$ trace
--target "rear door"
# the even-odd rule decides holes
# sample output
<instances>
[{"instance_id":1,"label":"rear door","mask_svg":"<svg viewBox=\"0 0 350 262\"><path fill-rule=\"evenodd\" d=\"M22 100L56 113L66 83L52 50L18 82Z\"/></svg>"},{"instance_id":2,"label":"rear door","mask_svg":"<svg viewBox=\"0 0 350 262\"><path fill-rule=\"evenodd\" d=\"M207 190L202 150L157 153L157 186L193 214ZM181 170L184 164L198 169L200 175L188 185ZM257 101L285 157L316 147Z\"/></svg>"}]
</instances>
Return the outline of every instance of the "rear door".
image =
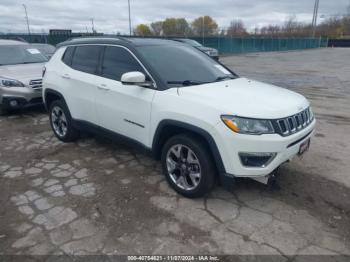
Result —
<instances>
[{"instance_id":1,"label":"rear door","mask_svg":"<svg viewBox=\"0 0 350 262\"><path fill-rule=\"evenodd\" d=\"M101 77L99 83L98 91L96 95L96 108L100 125L105 128L138 141L147 145L149 137L148 136L150 124L151 108L153 98L156 90L139 86L129 85L124 85L120 82L122 74L127 72L136 71L142 72L147 76L146 72L133 53L126 48L121 46L105 46L100 72Z\"/></svg>"},{"instance_id":2,"label":"rear door","mask_svg":"<svg viewBox=\"0 0 350 262\"><path fill-rule=\"evenodd\" d=\"M103 48L102 46L94 45L83 45L81 46L71 47L72 58L68 65L61 76L63 81L65 81L64 87L67 94L65 98L73 118L78 120L82 120L97 124L97 116L95 106L95 100L98 77L97 72L99 61Z\"/></svg>"}]
</instances>

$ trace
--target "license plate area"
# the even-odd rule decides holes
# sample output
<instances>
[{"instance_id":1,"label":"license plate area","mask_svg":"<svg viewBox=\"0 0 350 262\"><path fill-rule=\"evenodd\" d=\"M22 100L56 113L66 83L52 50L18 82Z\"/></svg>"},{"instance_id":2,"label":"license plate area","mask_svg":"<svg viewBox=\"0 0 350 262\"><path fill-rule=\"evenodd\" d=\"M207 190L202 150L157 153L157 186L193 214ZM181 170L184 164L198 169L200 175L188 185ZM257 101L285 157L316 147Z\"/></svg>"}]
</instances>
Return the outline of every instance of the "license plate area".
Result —
<instances>
[{"instance_id":1,"label":"license plate area","mask_svg":"<svg viewBox=\"0 0 350 262\"><path fill-rule=\"evenodd\" d=\"M300 156L302 155L309 150L310 146L311 139L309 137L308 139L304 141L304 142L300 144L298 155Z\"/></svg>"}]
</instances>

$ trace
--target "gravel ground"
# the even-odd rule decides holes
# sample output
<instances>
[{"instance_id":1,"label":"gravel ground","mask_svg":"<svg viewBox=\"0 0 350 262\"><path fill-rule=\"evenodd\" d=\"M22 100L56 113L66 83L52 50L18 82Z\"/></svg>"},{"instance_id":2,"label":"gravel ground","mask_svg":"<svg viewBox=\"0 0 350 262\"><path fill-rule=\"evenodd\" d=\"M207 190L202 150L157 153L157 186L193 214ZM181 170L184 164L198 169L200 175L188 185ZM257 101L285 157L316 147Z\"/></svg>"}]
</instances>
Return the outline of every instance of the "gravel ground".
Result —
<instances>
[{"instance_id":1,"label":"gravel ground","mask_svg":"<svg viewBox=\"0 0 350 262\"><path fill-rule=\"evenodd\" d=\"M51 132L46 114L41 109L33 109L6 117L0 117L0 255L20 254L33 255L60 254L212 254L273 255L273 260L284 261L302 254L321 255L350 255L350 179L349 174L350 138L350 107L349 103L350 65L350 49L322 49L299 52L269 53L224 57L221 61L241 75L279 85L304 94L311 102L318 120L317 129L310 151L301 159L297 158L279 169L278 185L268 187L251 180L240 179L230 192L218 187L207 197L194 200L185 199L170 189L160 171L160 164L135 149L85 134L77 143L64 144L58 141ZM337 256L338 261L347 261L345 257Z\"/></svg>"}]
</instances>

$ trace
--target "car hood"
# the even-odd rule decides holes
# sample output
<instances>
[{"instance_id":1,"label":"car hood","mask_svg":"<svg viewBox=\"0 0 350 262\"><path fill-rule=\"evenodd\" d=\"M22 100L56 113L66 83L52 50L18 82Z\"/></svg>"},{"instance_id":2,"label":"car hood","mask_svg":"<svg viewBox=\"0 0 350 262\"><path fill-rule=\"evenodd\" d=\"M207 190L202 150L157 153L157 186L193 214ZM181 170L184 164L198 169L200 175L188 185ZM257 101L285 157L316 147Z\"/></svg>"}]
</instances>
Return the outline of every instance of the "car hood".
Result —
<instances>
[{"instance_id":1,"label":"car hood","mask_svg":"<svg viewBox=\"0 0 350 262\"><path fill-rule=\"evenodd\" d=\"M33 63L31 64L20 64L16 65L0 66L0 77L3 77L11 79L15 79L20 81L26 85L28 85L30 81L30 80L41 79L42 77L42 70L45 63Z\"/></svg>"},{"instance_id":2,"label":"car hood","mask_svg":"<svg viewBox=\"0 0 350 262\"><path fill-rule=\"evenodd\" d=\"M309 103L304 96L286 89L271 85L243 78L206 84L179 88L177 93L185 99L188 99L199 103L203 103L220 111L220 114L227 114L245 117L268 119L275 119L289 116L299 112L308 107Z\"/></svg>"}]
</instances>

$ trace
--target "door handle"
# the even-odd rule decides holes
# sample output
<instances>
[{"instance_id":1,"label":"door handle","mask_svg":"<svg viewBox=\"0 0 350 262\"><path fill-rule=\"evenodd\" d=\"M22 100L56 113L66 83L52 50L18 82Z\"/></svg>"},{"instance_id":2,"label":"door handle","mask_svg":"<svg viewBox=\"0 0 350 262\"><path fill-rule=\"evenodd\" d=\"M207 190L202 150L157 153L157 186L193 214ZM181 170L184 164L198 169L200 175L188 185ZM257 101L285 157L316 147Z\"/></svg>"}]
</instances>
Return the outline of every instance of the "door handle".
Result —
<instances>
[{"instance_id":1,"label":"door handle","mask_svg":"<svg viewBox=\"0 0 350 262\"><path fill-rule=\"evenodd\" d=\"M70 79L70 78L69 74L64 74L62 75L61 76L61 77L66 79Z\"/></svg>"},{"instance_id":2,"label":"door handle","mask_svg":"<svg viewBox=\"0 0 350 262\"><path fill-rule=\"evenodd\" d=\"M100 84L98 87L99 90L102 90L107 91L111 89L109 88L104 84Z\"/></svg>"}]
</instances>

